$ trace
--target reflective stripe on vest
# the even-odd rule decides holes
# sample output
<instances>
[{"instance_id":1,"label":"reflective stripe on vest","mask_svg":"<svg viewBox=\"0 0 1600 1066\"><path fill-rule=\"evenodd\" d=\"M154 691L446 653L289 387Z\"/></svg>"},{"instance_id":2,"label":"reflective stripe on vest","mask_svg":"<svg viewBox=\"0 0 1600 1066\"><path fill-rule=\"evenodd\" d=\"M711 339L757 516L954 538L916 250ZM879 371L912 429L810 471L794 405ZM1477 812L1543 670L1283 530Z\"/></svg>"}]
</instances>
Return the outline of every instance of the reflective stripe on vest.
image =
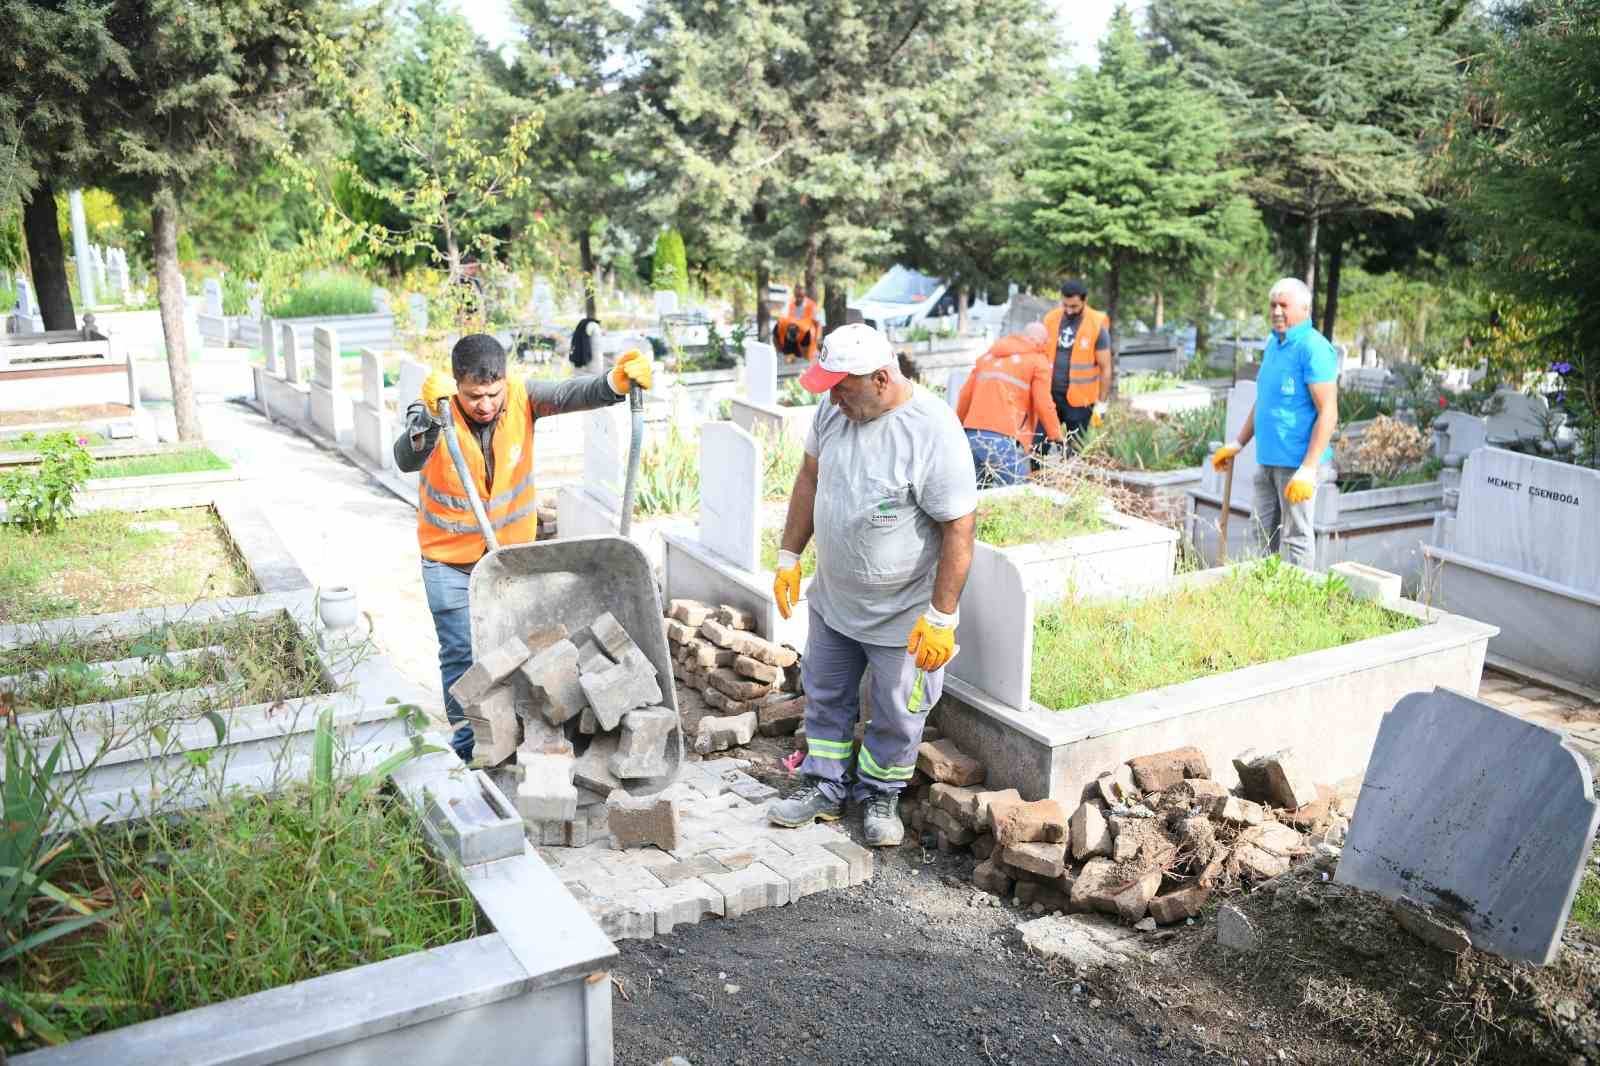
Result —
<instances>
[{"instance_id":1,"label":"reflective stripe on vest","mask_svg":"<svg viewBox=\"0 0 1600 1066\"><path fill-rule=\"evenodd\" d=\"M528 543L536 539L537 527L533 466L533 435L531 407L524 383L509 379L505 404L490 441L494 451L495 487L486 484L487 469L478 438L458 410L454 428L469 475L473 478L490 524L502 544ZM437 442L419 477L418 537L424 558L460 565L475 562L485 553L487 546L445 441Z\"/></svg>"},{"instance_id":2,"label":"reflective stripe on vest","mask_svg":"<svg viewBox=\"0 0 1600 1066\"><path fill-rule=\"evenodd\" d=\"M1029 388L1028 383L1015 376L992 370L986 370L978 372L977 379L981 381L992 380L1000 381L1024 390Z\"/></svg>"}]
</instances>

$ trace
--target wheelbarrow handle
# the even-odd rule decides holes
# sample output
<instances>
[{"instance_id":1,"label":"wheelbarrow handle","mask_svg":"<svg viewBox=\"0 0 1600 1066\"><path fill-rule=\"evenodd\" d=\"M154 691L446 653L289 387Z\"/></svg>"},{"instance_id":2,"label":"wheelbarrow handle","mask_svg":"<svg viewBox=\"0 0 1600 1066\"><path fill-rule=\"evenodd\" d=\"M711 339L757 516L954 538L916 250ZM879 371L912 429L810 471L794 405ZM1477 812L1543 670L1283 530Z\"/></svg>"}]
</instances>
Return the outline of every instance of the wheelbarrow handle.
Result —
<instances>
[{"instance_id":1,"label":"wheelbarrow handle","mask_svg":"<svg viewBox=\"0 0 1600 1066\"><path fill-rule=\"evenodd\" d=\"M644 394L640 386L635 383L629 386L629 403L631 427L626 476L619 526L620 536L627 537L630 533L637 489L637 479L643 435Z\"/></svg>"},{"instance_id":2,"label":"wheelbarrow handle","mask_svg":"<svg viewBox=\"0 0 1600 1066\"><path fill-rule=\"evenodd\" d=\"M472 510L484 537L489 551L496 551L500 547L496 536L487 516L474 479L468 469L455 432L451 397L443 397L438 401L437 414L442 427L441 433L445 440L459 479L465 487Z\"/></svg>"}]
</instances>

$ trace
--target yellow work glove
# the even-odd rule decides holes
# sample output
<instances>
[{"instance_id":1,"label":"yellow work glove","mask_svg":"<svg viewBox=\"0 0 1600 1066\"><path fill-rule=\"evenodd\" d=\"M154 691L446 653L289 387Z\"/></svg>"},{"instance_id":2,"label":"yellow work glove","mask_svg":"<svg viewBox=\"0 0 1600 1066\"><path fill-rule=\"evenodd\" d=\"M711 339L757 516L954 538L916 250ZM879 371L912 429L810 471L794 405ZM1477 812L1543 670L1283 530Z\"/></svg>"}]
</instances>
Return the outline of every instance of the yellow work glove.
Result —
<instances>
[{"instance_id":1,"label":"yellow work glove","mask_svg":"<svg viewBox=\"0 0 1600 1066\"><path fill-rule=\"evenodd\" d=\"M451 375L441 370L433 370L426 379L421 389L421 400L429 415L433 416L437 414L438 404L441 399L455 396L458 391L457 383Z\"/></svg>"},{"instance_id":2,"label":"yellow work glove","mask_svg":"<svg viewBox=\"0 0 1600 1066\"><path fill-rule=\"evenodd\" d=\"M651 387L653 366L649 358L637 349L630 349L620 355L610 374L610 385L618 395L628 395L631 384L637 384L644 390L648 391Z\"/></svg>"},{"instance_id":3,"label":"yellow work glove","mask_svg":"<svg viewBox=\"0 0 1600 1066\"><path fill-rule=\"evenodd\" d=\"M925 671L934 671L943 667L950 659L954 652L958 613L946 614L937 610L930 604L915 625L908 639L907 648L908 654L914 656L917 667Z\"/></svg>"},{"instance_id":4,"label":"yellow work glove","mask_svg":"<svg viewBox=\"0 0 1600 1066\"><path fill-rule=\"evenodd\" d=\"M799 556L795 553L785 550L780 550L773 588L774 594L780 614L783 619L789 619L792 611L799 598L801 578L801 570Z\"/></svg>"},{"instance_id":5,"label":"yellow work glove","mask_svg":"<svg viewBox=\"0 0 1600 1066\"><path fill-rule=\"evenodd\" d=\"M1090 422L1090 426L1096 428L1100 428L1103 424L1105 414L1107 410L1107 404L1103 403L1094 404Z\"/></svg>"},{"instance_id":6,"label":"yellow work glove","mask_svg":"<svg viewBox=\"0 0 1600 1066\"><path fill-rule=\"evenodd\" d=\"M1243 449L1243 445L1235 440L1216 450L1211 459L1214 470L1220 472L1225 471L1231 464L1235 456Z\"/></svg>"},{"instance_id":7,"label":"yellow work glove","mask_svg":"<svg viewBox=\"0 0 1600 1066\"><path fill-rule=\"evenodd\" d=\"M1285 489L1285 500L1291 504L1299 504L1311 500L1314 494L1316 481L1316 468L1301 466L1296 472Z\"/></svg>"}]
</instances>

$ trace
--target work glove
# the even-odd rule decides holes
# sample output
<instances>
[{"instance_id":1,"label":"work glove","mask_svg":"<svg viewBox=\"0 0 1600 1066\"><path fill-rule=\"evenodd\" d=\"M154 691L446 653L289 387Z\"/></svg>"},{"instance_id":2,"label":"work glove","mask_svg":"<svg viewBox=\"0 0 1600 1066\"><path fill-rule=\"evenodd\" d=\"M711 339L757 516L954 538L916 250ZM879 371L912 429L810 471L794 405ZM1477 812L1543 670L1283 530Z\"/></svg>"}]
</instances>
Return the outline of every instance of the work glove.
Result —
<instances>
[{"instance_id":1,"label":"work glove","mask_svg":"<svg viewBox=\"0 0 1600 1066\"><path fill-rule=\"evenodd\" d=\"M1218 472L1226 471L1235 457L1245 447L1236 439L1218 449L1213 455L1211 460L1214 470Z\"/></svg>"},{"instance_id":2,"label":"work glove","mask_svg":"<svg viewBox=\"0 0 1600 1066\"><path fill-rule=\"evenodd\" d=\"M609 376L611 388L619 395L628 395L631 384L637 384L646 392L651 388L653 366L649 358L637 349L630 349L620 355Z\"/></svg>"},{"instance_id":3,"label":"work glove","mask_svg":"<svg viewBox=\"0 0 1600 1066\"><path fill-rule=\"evenodd\" d=\"M953 655L959 611L947 615L930 604L915 625L908 639L907 648L908 654L914 656L917 667L925 671L934 671L943 667Z\"/></svg>"},{"instance_id":4,"label":"work glove","mask_svg":"<svg viewBox=\"0 0 1600 1066\"><path fill-rule=\"evenodd\" d=\"M1091 427L1098 428L1103 425L1104 416L1107 411L1108 405L1103 402L1094 403L1090 423Z\"/></svg>"},{"instance_id":5,"label":"work glove","mask_svg":"<svg viewBox=\"0 0 1600 1066\"><path fill-rule=\"evenodd\" d=\"M1300 466L1285 489L1285 500L1291 504L1299 504L1311 500L1314 494L1316 482L1316 467Z\"/></svg>"},{"instance_id":6,"label":"work glove","mask_svg":"<svg viewBox=\"0 0 1600 1066\"><path fill-rule=\"evenodd\" d=\"M774 594L781 617L787 620L799 598L801 578L801 570L799 557L796 553L780 549L773 588Z\"/></svg>"},{"instance_id":7,"label":"work glove","mask_svg":"<svg viewBox=\"0 0 1600 1066\"><path fill-rule=\"evenodd\" d=\"M439 400L456 396L458 390L457 383L451 375L441 370L433 370L422 385L421 400L430 417L436 417Z\"/></svg>"}]
</instances>

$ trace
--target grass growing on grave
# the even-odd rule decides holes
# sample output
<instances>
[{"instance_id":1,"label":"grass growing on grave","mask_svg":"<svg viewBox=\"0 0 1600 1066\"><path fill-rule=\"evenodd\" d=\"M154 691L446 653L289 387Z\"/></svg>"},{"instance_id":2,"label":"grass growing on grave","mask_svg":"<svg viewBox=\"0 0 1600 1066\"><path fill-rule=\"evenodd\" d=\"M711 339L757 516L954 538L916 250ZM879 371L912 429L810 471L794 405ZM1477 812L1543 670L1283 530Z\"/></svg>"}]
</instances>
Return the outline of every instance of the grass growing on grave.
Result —
<instances>
[{"instance_id":1,"label":"grass growing on grave","mask_svg":"<svg viewBox=\"0 0 1600 1066\"><path fill-rule=\"evenodd\" d=\"M1110 411L1102 428L1087 430L1082 454L1085 458L1102 462L1121 470L1160 472L1190 468L1201 464L1208 454L1209 442L1223 439L1225 428L1225 407L1219 403L1206 408L1175 413L1159 419L1140 414L1119 405Z\"/></svg>"},{"instance_id":2,"label":"grass growing on grave","mask_svg":"<svg viewBox=\"0 0 1600 1066\"><path fill-rule=\"evenodd\" d=\"M1101 496L1092 486L1081 484L1063 493L1067 498L1064 502L1038 493L1024 492L995 497L981 497L977 510L977 538L992 546L1001 548L1028 543L1042 543L1100 531L1111 527L1100 514Z\"/></svg>"},{"instance_id":3,"label":"grass growing on grave","mask_svg":"<svg viewBox=\"0 0 1600 1066\"><path fill-rule=\"evenodd\" d=\"M674 422L665 438L648 441L642 449L637 483L635 512L637 516L680 515L697 510L700 502L700 445L698 432L682 430ZM757 433L762 445L763 465L761 491L765 499L788 498L803 459L803 446L785 434ZM622 487L620 480L616 487L620 496Z\"/></svg>"},{"instance_id":4,"label":"grass growing on grave","mask_svg":"<svg viewBox=\"0 0 1600 1066\"><path fill-rule=\"evenodd\" d=\"M1041 609L1035 622L1031 697L1047 708L1063 710L1414 628L1418 621L1351 596L1342 578L1331 576L1311 578L1271 556L1252 566L1239 567L1214 584L1177 590L1146 598L1093 603L1066 602Z\"/></svg>"},{"instance_id":5,"label":"grass growing on grave","mask_svg":"<svg viewBox=\"0 0 1600 1066\"><path fill-rule=\"evenodd\" d=\"M781 545L782 529L766 528L761 532L761 565L764 571L776 572L778 556ZM807 546L800 559L801 573L803 578L812 576L816 569L815 539Z\"/></svg>"},{"instance_id":6,"label":"grass growing on grave","mask_svg":"<svg viewBox=\"0 0 1600 1066\"><path fill-rule=\"evenodd\" d=\"M280 614L265 618L237 617L204 623L179 621L123 638L93 636L79 640L39 639L0 650L0 675L37 675L13 687L5 698L16 714L214 685L219 694L206 702L208 708L271 704L330 691L314 649L288 615ZM134 676L116 677L97 664L126 659L144 659L146 670ZM152 701L148 710L157 715L195 717L195 709L163 708L160 701ZM58 732L64 725L47 717L40 732ZM203 649L220 649L181 659L173 659L174 653Z\"/></svg>"},{"instance_id":7,"label":"grass growing on grave","mask_svg":"<svg viewBox=\"0 0 1600 1066\"><path fill-rule=\"evenodd\" d=\"M218 517L209 507L136 512L99 512L68 521L56 532L27 532L15 526L0 524L0 619L16 622L188 603L200 599L253 594L257 589ZM177 522L177 533L155 531L147 525L158 522Z\"/></svg>"},{"instance_id":8,"label":"grass growing on grave","mask_svg":"<svg viewBox=\"0 0 1600 1066\"><path fill-rule=\"evenodd\" d=\"M240 797L177 821L152 820L127 827L111 827L71 841L76 856L56 872L57 884L102 909L103 920L0 967L0 978L57 1040L68 1040L467 939L476 933L473 900L449 865L430 851L408 802L370 787L325 789L301 785L274 796ZM40 1045L42 1028L36 1024L2 1031L7 1053Z\"/></svg>"},{"instance_id":9,"label":"grass growing on grave","mask_svg":"<svg viewBox=\"0 0 1600 1066\"><path fill-rule=\"evenodd\" d=\"M79 442L85 447L103 447L113 443L110 439L98 432L81 426L70 427L67 431L73 435L74 440ZM0 451L9 451L32 452L37 450L37 440L24 441L19 436L0 439Z\"/></svg>"},{"instance_id":10,"label":"grass growing on grave","mask_svg":"<svg viewBox=\"0 0 1600 1066\"><path fill-rule=\"evenodd\" d=\"M1156 371L1130 374L1123 377L1117 384L1119 394L1127 396L1145 394L1175 389L1184 384L1184 380L1177 375L1167 371Z\"/></svg>"},{"instance_id":11,"label":"grass growing on grave","mask_svg":"<svg viewBox=\"0 0 1600 1066\"><path fill-rule=\"evenodd\" d=\"M145 456L137 456L124 459L97 460L90 477L96 479L222 471L230 469L230 464L207 448L186 448Z\"/></svg>"},{"instance_id":12,"label":"grass growing on grave","mask_svg":"<svg viewBox=\"0 0 1600 1066\"><path fill-rule=\"evenodd\" d=\"M320 272L307 275L292 289L283 295L267 312L267 316L276 319L344 315L373 314L372 289L370 282L358 275L342 272Z\"/></svg>"}]
</instances>

